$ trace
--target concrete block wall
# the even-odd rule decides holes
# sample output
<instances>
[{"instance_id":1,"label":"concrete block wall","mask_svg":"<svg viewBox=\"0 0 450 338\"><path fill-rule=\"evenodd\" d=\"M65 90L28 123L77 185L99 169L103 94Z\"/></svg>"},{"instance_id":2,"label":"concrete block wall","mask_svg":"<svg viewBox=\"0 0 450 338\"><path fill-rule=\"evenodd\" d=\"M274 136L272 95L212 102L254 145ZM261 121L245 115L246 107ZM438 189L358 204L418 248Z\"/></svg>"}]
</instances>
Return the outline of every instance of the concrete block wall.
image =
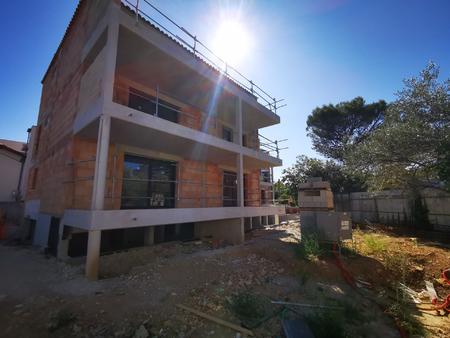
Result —
<instances>
[{"instance_id":1,"label":"concrete block wall","mask_svg":"<svg viewBox=\"0 0 450 338\"><path fill-rule=\"evenodd\" d=\"M36 189L31 189L31 181L30 179L25 200L40 199L40 212L59 215L63 212L64 206L68 203L67 198L71 195L66 192L65 180L70 179L70 169L65 165L71 159L72 137L72 128L75 117L79 109L79 102L78 98L83 70L81 66L82 49L96 27L102 16L104 16L106 7L110 4L110 0L101 0L97 1L83 1L78 7L61 45L57 51L42 82L43 86L39 113L37 125L40 130L39 135L37 151L33 154L34 165L30 170L30 176L37 168L37 179Z\"/></svg>"}]
</instances>

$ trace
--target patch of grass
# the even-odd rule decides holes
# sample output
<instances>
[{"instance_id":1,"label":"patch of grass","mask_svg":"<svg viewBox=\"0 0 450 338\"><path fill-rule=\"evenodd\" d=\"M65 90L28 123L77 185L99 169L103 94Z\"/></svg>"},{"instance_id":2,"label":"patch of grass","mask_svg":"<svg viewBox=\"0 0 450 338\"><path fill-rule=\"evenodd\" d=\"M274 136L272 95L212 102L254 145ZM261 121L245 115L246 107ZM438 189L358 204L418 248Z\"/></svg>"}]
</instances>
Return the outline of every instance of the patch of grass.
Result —
<instances>
[{"instance_id":1,"label":"patch of grass","mask_svg":"<svg viewBox=\"0 0 450 338\"><path fill-rule=\"evenodd\" d=\"M296 250L296 255L302 259L311 260L317 259L323 252L323 250L320 246L317 236L313 235L309 235L309 236L304 235L301 239L301 242L297 245Z\"/></svg>"},{"instance_id":2,"label":"patch of grass","mask_svg":"<svg viewBox=\"0 0 450 338\"><path fill-rule=\"evenodd\" d=\"M330 338L328 337L341 338L348 337L344 325L344 318L339 312L335 311L321 311L306 316L305 319L311 329L313 333L315 338Z\"/></svg>"},{"instance_id":3,"label":"patch of grass","mask_svg":"<svg viewBox=\"0 0 450 338\"><path fill-rule=\"evenodd\" d=\"M268 315L267 307L267 303L266 299L260 296L254 294L247 291L244 291L239 293L232 296L229 300L229 308L240 321L247 327L251 327L260 321Z\"/></svg>"},{"instance_id":4,"label":"patch of grass","mask_svg":"<svg viewBox=\"0 0 450 338\"><path fill-rule=\"evenodd\" d=\"M375 254L382 254L386 249L386 245L384 240L374 234L364 234L363 239L364 243L370 253Z\"/></svg>"}]
</instances>

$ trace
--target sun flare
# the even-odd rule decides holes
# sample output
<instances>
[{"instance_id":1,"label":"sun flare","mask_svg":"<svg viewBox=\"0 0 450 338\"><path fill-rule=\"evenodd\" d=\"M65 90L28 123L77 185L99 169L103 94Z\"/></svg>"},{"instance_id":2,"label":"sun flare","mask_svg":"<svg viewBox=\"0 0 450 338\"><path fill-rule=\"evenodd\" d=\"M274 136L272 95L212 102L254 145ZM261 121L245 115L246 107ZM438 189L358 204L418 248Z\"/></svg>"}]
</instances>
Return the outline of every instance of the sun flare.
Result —
<instances>
[{"instance_id":1,"label":"sun flare","mask_svg":"<svg viewBox=\"0 0 450 338\"><path fill-rule=\"evenodd\" d=\"M242 62L249 53L250 50L251 40L249 33L245 26L237 20L229 19L222 22L217 29L213 42L213 51L229 65L234 66Z\"/></svg>"}]
</instances>

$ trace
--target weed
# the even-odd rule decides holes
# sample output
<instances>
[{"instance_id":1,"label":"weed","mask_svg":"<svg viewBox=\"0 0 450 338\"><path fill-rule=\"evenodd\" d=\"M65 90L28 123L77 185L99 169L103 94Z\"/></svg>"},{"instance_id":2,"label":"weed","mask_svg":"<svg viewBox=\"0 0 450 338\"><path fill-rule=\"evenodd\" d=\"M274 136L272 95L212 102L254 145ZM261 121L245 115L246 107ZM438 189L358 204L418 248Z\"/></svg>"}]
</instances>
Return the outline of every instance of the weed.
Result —
<instances>
[{"instance_id":1,"label":"weed","mask_svg":"<svg viewBox=\"0 0 450 338\"><path fill-rule=\"evenodd\" d=\"M371 254L379 254L383 253L386 249L386 245L384 241L380 238L374 234L366 234L363 236L363 240L365 245Z\"/></svg>"},{"instance_id":2,"label":"weed","mask_svg":"<svg viewBox=\"0 0 450 338\"><path fill-rule=\"evenodd\" d=\"M262 297L251 293L247 291L245 291L234 295L230 298L229 303L230 310L234 313L239 320L245 324L245 326L249 327L256 323L265 317L268 314L266 300Z\"/></svg>"},{"instance_id":3,"label":"weed","mask_svg":"<svg viewBox=\"0 0 450 338\"><path fill-rule=\"evenodd\" d=\"M320 245L316 235L310 235L308 236L304 235L303 237L302 235L301 241L296 248L296 252L297 256L303 259L312 260L317 259L323 252L322 247L321 249Z\"/></svg>"}]
</instances>

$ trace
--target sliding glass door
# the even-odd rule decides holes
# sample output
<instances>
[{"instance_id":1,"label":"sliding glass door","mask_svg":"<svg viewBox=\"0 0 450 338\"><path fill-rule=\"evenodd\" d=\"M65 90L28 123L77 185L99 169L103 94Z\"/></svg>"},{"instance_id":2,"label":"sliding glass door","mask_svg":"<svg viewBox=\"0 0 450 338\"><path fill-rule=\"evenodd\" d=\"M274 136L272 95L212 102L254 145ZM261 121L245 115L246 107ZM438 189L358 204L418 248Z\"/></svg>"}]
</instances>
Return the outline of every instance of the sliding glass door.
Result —
<instances>
[{"instance_id":1,"label":"sliding glass door","mask_svg":"<svg viewBox=\"0 0 450 338\"><path fill-rule=\"evenodd\" d=\"M121 205L121 209L170 208L175 208L176 169L176 162L157 160L131 155L125 155Z\"/></svg>"}]
</instances>

